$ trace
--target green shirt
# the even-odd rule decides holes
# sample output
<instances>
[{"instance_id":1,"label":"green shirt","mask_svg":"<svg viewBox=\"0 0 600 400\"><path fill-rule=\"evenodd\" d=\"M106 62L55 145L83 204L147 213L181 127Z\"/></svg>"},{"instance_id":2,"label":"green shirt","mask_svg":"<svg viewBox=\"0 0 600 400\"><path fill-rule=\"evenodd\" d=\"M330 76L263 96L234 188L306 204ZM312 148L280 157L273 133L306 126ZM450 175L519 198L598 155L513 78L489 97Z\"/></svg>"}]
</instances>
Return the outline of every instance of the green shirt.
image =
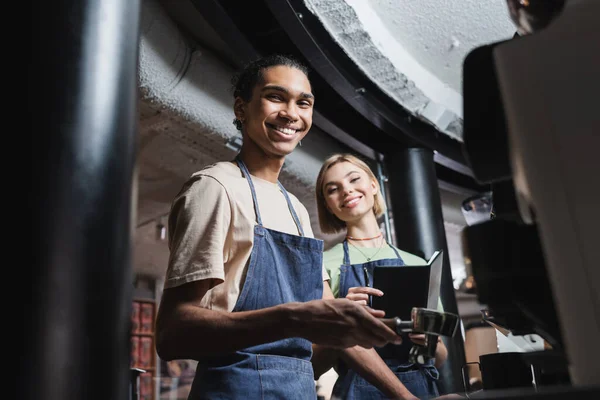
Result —
<instances>
[{"instance_id":1,"label":"green shirt","mask_svg":"<svg viewBox=\"0 0 600 400\"><path fill-rule=\"evenodd\" d=\"M330 278L329 283L334 296L337 298L339 296L340 284L340 267L343 263L343 243L340 243L324 252L323 257L324 266ZM348 245L351 263L362 263L367 262L367 257L371 258L372 261L389 258L397 258L396 254L390 246L385 246L381 248L362 248L358 249L352 245ZM410 265L415 266L428 264L425 260L415 255L399 249L394 246L400 255L406 265ZM438 306L438 310L444 311L440 300Z\"/></svg>"}]
</instances>

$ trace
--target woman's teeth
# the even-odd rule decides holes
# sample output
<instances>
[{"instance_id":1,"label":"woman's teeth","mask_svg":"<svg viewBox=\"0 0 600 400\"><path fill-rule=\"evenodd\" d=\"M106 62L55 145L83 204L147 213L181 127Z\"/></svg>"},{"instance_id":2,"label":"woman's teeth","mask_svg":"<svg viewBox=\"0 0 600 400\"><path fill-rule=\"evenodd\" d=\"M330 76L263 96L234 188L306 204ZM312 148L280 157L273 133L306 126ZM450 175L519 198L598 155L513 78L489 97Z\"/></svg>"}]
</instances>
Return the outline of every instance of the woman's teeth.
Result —
<instances>
[{"instance_id":1,"label":"woman's teeth","mask_svg":"<svg viewBox=\"0 0 600 400\"><path fill-rule=\"evenodd\" d=\"M360 199L361 198L357 198L353 199L345 203L346 206L351 206L357 203Z\"/></svg>"}]
</instances>

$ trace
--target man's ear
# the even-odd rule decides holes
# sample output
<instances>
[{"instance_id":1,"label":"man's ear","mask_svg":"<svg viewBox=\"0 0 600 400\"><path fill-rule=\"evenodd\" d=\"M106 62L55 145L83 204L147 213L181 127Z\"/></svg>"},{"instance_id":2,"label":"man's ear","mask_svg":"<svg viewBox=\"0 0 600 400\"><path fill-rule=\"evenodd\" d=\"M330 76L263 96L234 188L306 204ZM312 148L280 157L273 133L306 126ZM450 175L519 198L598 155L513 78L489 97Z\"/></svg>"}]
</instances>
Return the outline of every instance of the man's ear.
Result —
<instances>
[{"instance_id":1,"label":"man's ear","mask_svg":"<svg viewBox=\"0 0 600 400\"><path fill-rule=\"evenodd\" d=\"M241 97L236 97L236 98L234 102L234 113L236 117L239 121L244 122L245 120L245 116L246 104Z\"/></svg>"}]
</instances>

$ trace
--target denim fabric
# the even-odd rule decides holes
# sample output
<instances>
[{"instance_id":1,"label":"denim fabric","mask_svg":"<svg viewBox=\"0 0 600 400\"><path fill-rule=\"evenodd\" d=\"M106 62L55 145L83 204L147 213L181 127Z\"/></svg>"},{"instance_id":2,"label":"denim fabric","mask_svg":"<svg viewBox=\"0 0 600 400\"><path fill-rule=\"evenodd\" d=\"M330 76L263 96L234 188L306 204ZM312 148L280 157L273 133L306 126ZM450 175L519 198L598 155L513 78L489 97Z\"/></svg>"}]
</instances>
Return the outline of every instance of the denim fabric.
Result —
<instances>
[{"instance_id":1,"label":"denim fabric","mask_svg":"<svg viewBox=\"0 0 600 400\"><path fill-rule=\"evenodd\" d=\"M421 399L427 399L439 396L436 381L440 375L432 363L422 366L410 363L408 359L408 353L413 344L406 335L401 345L386 345L385 347L376 349L390 368L411 393ZM347 241L344 241L344 263L340 268L340 292L339 297L345 297L351 287L367 286L366 273L372 283L373 271L376 266L404 266L404 262L396 250L392 247L397 255L397 259L382 259L360 264L351 264ZM341 364L338 370L339 377L333 388L333 398L337 399L352 400L356 399L365 400L385 399L386 396L354 371Z\"/></svg>"},{"instance_id":2,"label":"denim fabric","mask_svg":"<svg viewBox=\"0 0 600 400\"><path fill-rule=\"evenodd\" d=\"M217 357L199 362L189 399L287 399L296 400L317 399L311 360L312 346L309 341L301 338L289 338L282 340L250 347L222 357ZM253 184L247 169L241 160L236 161L246 177L252 193L258 223L254 231L254 242L243 287L233 312L256 310L290 302L303 302L323 298L322 264L323 242L317 239L304 237L302 226L285 189L279 184L300 234L296 236L268 229L263 226Z\"/></svg>"}]
</instances>

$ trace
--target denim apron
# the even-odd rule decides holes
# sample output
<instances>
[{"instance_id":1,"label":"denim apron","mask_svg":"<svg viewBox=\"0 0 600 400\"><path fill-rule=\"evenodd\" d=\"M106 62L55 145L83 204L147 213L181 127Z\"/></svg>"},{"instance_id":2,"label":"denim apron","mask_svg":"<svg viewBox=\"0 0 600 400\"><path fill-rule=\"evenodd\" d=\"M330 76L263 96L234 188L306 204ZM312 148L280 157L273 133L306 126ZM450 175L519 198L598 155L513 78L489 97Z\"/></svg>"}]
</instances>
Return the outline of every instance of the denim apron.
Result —
<instances>
[{"instance_id":1,"label":"denim apron","mask_svg":"<svg viewBox=\"0 0 600 400\"><path fill-rule=\"evenodd\" d=\"M288 338L282 340L250 347L224 356L214 357L199 362L193 384L188 399L303 399L316 400L316 390L312 365L310 361L312 354L312 342L302 338ZM276 231L263 227L255 190L247 168L239 158L237 162L246 178L251 190L257 221L254 231L254 242L242 290L232 312L256 310L291 302L304 302L322 298L323 290L322 260L323 244L321 240L305 237L301 224L288 195L282 185L278 184L286 199L290 213L298 229L300 237Z\"/></svg>"},{"instance_id":2,"label":"denim apron","mask_svg":"<svg viewBox=\"0 0 600 400\"><path fill-rule=\"evenodd\" d=\"M383 360L412 394L420 399L427 399L439 396L436 381L440 375L432 362L423 366L408 362L408 354L413 342L404 334L402 345L389 344L376 350ZM343 264L340 268L340 283L339 298L345 297L351 287L370 286L366 281L366 277L372 282L374 267L401 266L405 264L395 247L390 246L395 253L397 258L376 260L360 264L351 264L349 255L348 242L343 242L344 257ZM332 399L358 400L385 399L386 397L382 392L344 364L340 363L338 370L339 377L333 388Z\"/></svg>"}]
</instances>

